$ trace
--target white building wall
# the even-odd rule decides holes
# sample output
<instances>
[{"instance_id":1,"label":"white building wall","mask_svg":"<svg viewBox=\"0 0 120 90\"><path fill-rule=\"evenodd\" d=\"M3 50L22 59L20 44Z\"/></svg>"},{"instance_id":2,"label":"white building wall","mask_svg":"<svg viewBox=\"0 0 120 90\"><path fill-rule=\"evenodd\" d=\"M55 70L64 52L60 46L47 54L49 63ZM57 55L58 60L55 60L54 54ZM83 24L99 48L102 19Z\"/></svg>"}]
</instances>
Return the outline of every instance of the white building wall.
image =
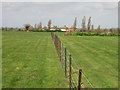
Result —
<instances>
[{"instance_id":1,"label":"white building wall","mask_svg":"<svg viewBox=\"0 0 120 90\"><path fill-rule=\"evenodd\" d=\"M68 31L65 29L61 29L61 31Z\"/></svg>"}]
</instances>

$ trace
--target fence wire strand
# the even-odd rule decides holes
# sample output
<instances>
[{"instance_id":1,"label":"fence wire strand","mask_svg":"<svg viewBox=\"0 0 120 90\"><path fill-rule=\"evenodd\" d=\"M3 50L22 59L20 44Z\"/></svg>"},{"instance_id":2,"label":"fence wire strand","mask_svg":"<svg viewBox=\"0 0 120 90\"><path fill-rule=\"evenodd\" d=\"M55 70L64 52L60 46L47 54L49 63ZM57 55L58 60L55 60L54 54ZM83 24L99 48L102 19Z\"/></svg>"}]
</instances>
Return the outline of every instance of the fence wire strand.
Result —
<instances>
[{"instance_id":1,"label":"fence wire strand","mask_svg":"<svg viewBox=\"0 0 120 90\"><path fill-rule=\"evenodd\" d=\"M84 73L82 72L83 75L86 80L93 89L94 87L90 81ZM79 69L79 65L78 67L77 63L73 62L76 64L77 68L78 69ZM73 57L72 58L73 60Z\"/></svg>"},{"instance_id":2,"label":"fence wire strand","mask_svg":"<svg viewBox=\"0 0 120 90\"><path fill-rule=\"evenodd\" d=\"M52 33L51 32L52 39L54 42L54 43L57 53L61 60L62 64L62 68L64 68L65 68L65 56L65 51L64 51L66 47L64 45L62 41L60 41L60 40L56 34ZM72 60L72 64L73 62L75 66L73 66L73 63L71 66L73 74L75 74L75 76L73 77L72 78L72 85L73 83L74 87L78 87L77 86L75 82L76 81L74 78L76 75L77 78L76 79L78 79L78 72L77 74L75 70L76 70L77 69L78 71L80 67L74 60L72 56L71 58ZM68 49L66 49L66 54L67 52L66 59L66 65L69 66L70 61L67 59L69 59L69 55L71 55ZM90 81L84 73L82 71L82 74L85 79L92 88L94 88L94 87ZM69 67L66 67L67 71L66 72L69 77ZM65 69L64 69L64 73L65 71ZM73 72L75 71L75 73Z\"/></svg>"}]
</instances>

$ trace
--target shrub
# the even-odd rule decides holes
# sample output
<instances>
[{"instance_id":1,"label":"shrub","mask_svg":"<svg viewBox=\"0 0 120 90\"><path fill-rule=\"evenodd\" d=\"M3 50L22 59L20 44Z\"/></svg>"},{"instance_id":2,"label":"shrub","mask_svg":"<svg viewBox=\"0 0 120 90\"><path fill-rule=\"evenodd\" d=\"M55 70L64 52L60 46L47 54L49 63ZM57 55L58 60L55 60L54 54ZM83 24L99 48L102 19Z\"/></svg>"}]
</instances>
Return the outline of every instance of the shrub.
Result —
<instances>
[{"instance_id":1,"label":"shrub","mask_svg":"<svg viewBox=\"0 0 120 90\"><path fill-rule=\"evenodd\" d=\"M77 32L72 35L86 36L120 36L120 34L110 34L98 33L94 33L82 32Z\"/></svg>"}]
</instances>

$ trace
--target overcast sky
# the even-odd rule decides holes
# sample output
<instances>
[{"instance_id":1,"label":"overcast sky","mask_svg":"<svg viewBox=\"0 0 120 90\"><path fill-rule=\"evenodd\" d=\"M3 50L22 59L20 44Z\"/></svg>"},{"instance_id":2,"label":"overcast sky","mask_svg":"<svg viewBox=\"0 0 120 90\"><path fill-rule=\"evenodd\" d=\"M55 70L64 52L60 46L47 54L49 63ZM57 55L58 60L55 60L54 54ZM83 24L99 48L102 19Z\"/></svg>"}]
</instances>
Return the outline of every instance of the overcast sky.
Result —
<instances>
[{"instance_id":1,"label":"overcast sky","mask_svg":"<svg viewBox=\"0 0 120 90\"><path fill-rule=\"evenodd\" d=\"M43 26L47 25L48 20L50 19L52 20L52 24L55 25L60 26L60 27L65 25L69 26L69 27L73 25L74 19L76 16L77 18L77 27L81 27L82 18L85 16L86 16L86 23L88 19L90 15L91 16L92 24L96 27L99 25L101 25L102 28L113 28L118 27L118 3L116 2L99 2L101 3L95 2L74 2L44 2L46 3L38 2L3 2L2 5L2 26L17 27L23 27L23 24L29 23L29 24L33 25L38 23L41 22L43 23Z\"/></svg>"}]
</instances>

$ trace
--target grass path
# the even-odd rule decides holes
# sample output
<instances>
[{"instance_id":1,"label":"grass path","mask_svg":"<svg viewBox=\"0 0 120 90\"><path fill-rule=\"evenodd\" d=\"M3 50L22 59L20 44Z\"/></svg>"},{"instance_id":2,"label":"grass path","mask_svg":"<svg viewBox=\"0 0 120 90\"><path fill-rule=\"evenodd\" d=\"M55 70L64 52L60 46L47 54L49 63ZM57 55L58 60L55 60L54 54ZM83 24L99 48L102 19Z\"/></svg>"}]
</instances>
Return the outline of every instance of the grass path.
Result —
<instances>
[{"instance_id":1,"label":"grass path","mask_svg":"<svg viewBox=\"0 0 120 90\"><path fill-rule=\"evenodd\" d=\"M69 51L72 55L73 59L74 58L73 62L73 66L76 67L74 63L75 61L79 67L80 68L82 68L84 72L87 76L89 80L90 80L94 87L99 88L114 88L118 87L118 38L116 37L107 37L101 36L103 37L97 36L81 36L64 36L63 34L59 33L58 34L60 38L63 42ZM84 77L83 80L84 82ZM88 87L90 87L89 85Z\"/></svg>"},{"instance_id":2,"label":"grass path","mask_svg":"<svg viewBox=\"0 0 120 90\"><path fill-rule=\"evenodd\" d=\"M68 87L68 84L67 79L64 78L64 73L61 67L61 63L60 63L58 58L51 38L50 33L45 33L27 32L3 32L3 55L2 59L3 69L3 87L6 88L48 88L46 87L55 88Z\"/></svg>"}]
</instances>

